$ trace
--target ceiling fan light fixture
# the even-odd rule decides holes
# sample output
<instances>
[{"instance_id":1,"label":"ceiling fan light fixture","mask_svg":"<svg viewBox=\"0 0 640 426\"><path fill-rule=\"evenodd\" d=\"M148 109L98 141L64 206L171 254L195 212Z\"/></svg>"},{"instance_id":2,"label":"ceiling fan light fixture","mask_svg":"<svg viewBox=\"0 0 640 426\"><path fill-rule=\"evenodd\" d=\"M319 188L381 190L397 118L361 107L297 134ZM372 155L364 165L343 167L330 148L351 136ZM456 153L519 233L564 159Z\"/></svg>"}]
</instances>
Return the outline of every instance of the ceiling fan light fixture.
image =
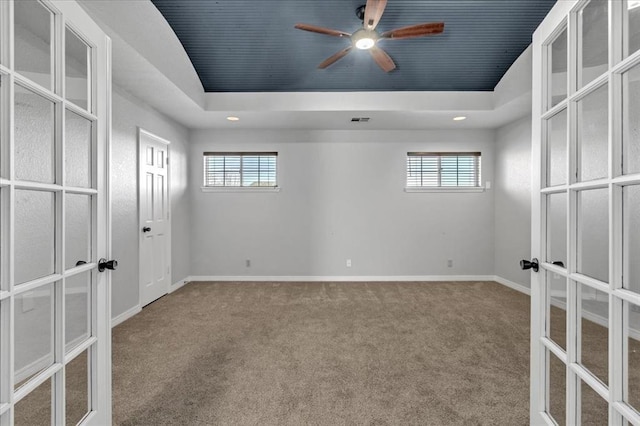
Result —
<instances>
[{"instance_id":1,"label":"ceiling fan light fixture","mask_svg":"<svg viewBox=\"0 0 640 426\"><path fill-rule=\"evenodd\" d=\"M371 48L375 45L375 41L373 39L369 38L363 38L358 40L357 40L355 44L356 48L363 50L366 50Z\"/></svg>"},{"instance_id":2,"label":"ceiling fan light fixture","mask_svg":"<svg viewBox=\"0 0 640 426\"><path fill-rule=\"evenodd\" d=\"M366 50L370 49L376 45L377 35L374 31L370 31L362 29L355 32L352 36L352 42L356 48L362 50Z\"/></svg>"}]
</instances>

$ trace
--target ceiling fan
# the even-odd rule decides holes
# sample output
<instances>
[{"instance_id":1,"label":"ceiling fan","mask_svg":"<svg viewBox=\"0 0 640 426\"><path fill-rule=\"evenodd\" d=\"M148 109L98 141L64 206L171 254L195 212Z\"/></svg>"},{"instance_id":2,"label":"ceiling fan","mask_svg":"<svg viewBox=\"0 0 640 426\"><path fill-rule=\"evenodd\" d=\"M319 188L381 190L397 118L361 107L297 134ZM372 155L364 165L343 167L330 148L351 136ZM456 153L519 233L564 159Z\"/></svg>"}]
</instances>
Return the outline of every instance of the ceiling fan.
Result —
<instances>
[{"instance_id":1,"label":"ceiling fan","mask_svg":"<svg viewBox=\"0 0 640 426\"><path fill-rule=\"evenodd\" d=\"M297 29L344 38L350 37L352 45L340 51L319 64L317 68L326 68L345 56L355 47L362 50L369 50L374 60L386 73L395 69L396 65L389 55L376 44L381 40L404 39L439 34L444 31L444 22L439 22L418 24L379 33L375 29L381 18L388 0L367 0L366 4L356 9L358 18L363 20L363 27L352 34L342 31L329 29L313 25L299 23L295 25Z\"/></svg>"}]
</instances>

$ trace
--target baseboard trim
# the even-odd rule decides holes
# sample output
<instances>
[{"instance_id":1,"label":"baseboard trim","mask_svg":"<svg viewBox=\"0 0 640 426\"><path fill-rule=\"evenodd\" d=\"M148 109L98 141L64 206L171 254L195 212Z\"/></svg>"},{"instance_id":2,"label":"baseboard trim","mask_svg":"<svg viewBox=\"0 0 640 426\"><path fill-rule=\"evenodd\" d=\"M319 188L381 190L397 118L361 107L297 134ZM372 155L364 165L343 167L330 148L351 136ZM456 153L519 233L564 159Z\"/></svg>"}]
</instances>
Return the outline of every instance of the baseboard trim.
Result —
<instances>
[{"instance_id":1,"label":"baseboard trim","mask_svg":"<svg viewBox=\"0 0 640 426\"><path fill-rule=\"evenodd\" d=\"M471 281L494 281L495 276L489 275L482 275L478 276L472 275L430 275L428 276L191 276L187 278L187 282L202 282L213 281L218 282L222 281L241 282L253 281L260 282L278 281L287 282L301 281L302 282L342 282L385 281L425 281L429 282L442 281L462 281L466 282Z\"/></svg>"},{"instance_id":2,"label":"baseboard trim","mask_svg":"<svg viewBox=\"0 0 640 426\"><path fill-rule=\"evenodd\" d=\"M530 296L531 292L530 288L518 283L511 281L499 276L495 276L494 275L493 280L503 285L512 289L528 295Z\"/></svg>"},{"instance_id":3,"label":"baseboard trim","mask_svg":"<svg viewBox=\"0 0 640 426\"><path fill-rule=\"evenodd\" d=\"M142 309L140 305L137 305L115 317L111 320L111 326L112 328L120 324L139 313Z\"/></svg>"},{"instance_id":4,"label":"baseboard trim","mask_svg":"<svg viewBox=\"0 0 640 426\"><path fill-rule=\"evenodd\" d=\"M186 278L179 280L175 283L171 284L168 291L168 295L176 291L182 287L190 281L189 277L186 277Z\"/></svg>"}]
</instances>

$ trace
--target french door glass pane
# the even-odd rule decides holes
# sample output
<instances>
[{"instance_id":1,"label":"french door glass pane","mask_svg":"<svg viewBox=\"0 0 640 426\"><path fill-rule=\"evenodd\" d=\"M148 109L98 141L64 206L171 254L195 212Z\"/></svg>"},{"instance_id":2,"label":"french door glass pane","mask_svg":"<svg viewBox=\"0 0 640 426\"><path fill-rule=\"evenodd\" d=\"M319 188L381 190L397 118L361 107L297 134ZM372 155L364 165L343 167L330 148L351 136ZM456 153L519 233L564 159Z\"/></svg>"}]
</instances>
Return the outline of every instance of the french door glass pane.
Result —
<instances>
[{"instance_id":1,"label":"french door glass pane","mask_svg":"<svg viewBox=\"0 0 640 426\"><path fill-rule=\"evenodd\" d=\"M547 195L547 245L548 245L546 261L550 263L557 262L561 262L566 267L567 261L566 257L567 243L567 196L565 192Z\"/></svg>"},{"instance_id":2,"label":"french door glass pane","mask_svg":"<svg viewBox=\"0 0 640 426\"><path fill-rule=\"evenodd\" d=\"M89 383L88 379L90 358L89 357L89 351L87 350L75 358L65 366L66 406L66 425L77 425L85 416L89 410Z\"/></svg>"},{"instance_id":3,"label":"french door glass pane","mask_svg":"<svg viewBox=\"0 0 640 426\"><path fill-rule=\"evenodd\" d=\"M608 85L604 85L586 96L578 102L578 139L579 173L580 181L585 181L607 177L608 173Z\"/></svg>"},{"instance_id":4,"label":"french door glass pane","mask_svg":"<svg viewBox=\"0 0 640 426\"><path fill-rule=\"evenodd\" d=\"M567 184L567 110L565 109L550 118L548 122L547 135L547 186Z\"/></svg>"},{"instance_id":5,"label":"french door glass pane","mask_svg":"<svg viewBox=\"0 0 640 426\"><path fill-rule=\"evenodd\" d=\"M608 189L587 190L578 192L578 240L577 244L578 256L578 272L608 283L609 265L609 212Z\"/></svg>"},{"instance_id":6,"label":"french door glass pane","mask_svg":"<svg viewBox=\"0 0 640 426\"><path fill-rule=\"evenodd\" d=\"M578 284L578 294L581 316L581 363L606 385L608 382L608 331L609 309L609 295L585 285Z\"/></svg>"},{"instance_id":7,"label":"french door glass pane","mask_svg":"<svg viewBox=\"0 0 640 426\"><path fill-rule=\"evenodd\" d=\"M581 48L579 57L581 60L579 64L579 88L584 86L605 72L608 67L608 2L605 0L591 0L579 14L581 33L579 34Z\"/></svg>"},{"instance_id":8,"label":"french door glass pane","mask_svg":"<svg viewBox=\"0 0 640 426\"><path fill-rule=\"evenodd\" d=\"M8 228L7 230L4 223L2 214L3 210L3 200L6 200L5 196L8 195L9 189L8 187L2 188L0 186L0 241L6 241ZM2 260L3 251L2 244L0 244L0 290L7 291L9 290L9 284L8 279L3 272L3 271L6 266ZM0 357L2 352L1 347L0 348ZM0 334L1 332L1 325L0 327ZM1 333L0 335L0 342L1 340ZM0 400L0 405L2 402Z\"/></svg>"},{"instance_id":9,"label":"french door glass pane","mask_svg":"<svg viewBox=\"0 0 640 426\"><path fill-rule=\"evenodd\" d=\"M549 93L550 103L549 107L555 106L567 97L567 65L568 61L567 40L567 32L566 29L551 43L551 57L549 67L550 72L549 81Z\"/></svg>"},{"instance_id":10,"label":"french door glass pane","mask_svg":"<svg viewBox=\"0 0 640 426\"><path fill-rule=\"evenodd\" d=\"M74 32L67 28L65 33L66 55L66 99L85 109L88 109L88 58L89 48Z\"/></svg>"},{"instance_id":11,"label":"french door glass pane","mask_svg":"<svg viewBox=\"0 0 640 426\"><path fill-rule=\"evenodd\" d=\"M636 65L628 71L623 74L623 123L624 127L623 138L623 174L629 174L640 173L640 65ZM640 7L634 9L638 15L638 19L640 19Z\"/></svg>"},{"instance_id":12,"label":"french door glass pane","mask_svg":"<svg viewBox=\"0 0 640 426\"><path fill-rule=\"evenodd\" d=\"M15 261L14 265L15 275L15 283L19 284L49 275L54 273L55 247L55 222L54 193L42 191L15 190Z\"/></svg>"},{"instance_id":13,"label":"french door glass pane","mask_svg":"<svg viewBox=\"0 0 640 426\"><path fill-rule=\"evenodd\" d=\"M625 212L623 223L623 236L625 249L623 251L623 287L634 292L640 293L640 260L640 226L640 185L632 185L623 187L623 204Z\"/></svg>"},{"instance_id":14,"label":"french door glass pane","mask_svg":"<svg viewBox=\"0 0 640 426\"><path fill-rule=\"evenodd\" d=\"M566 314L567 292L567 287L565 278L551 272L546 272L547 278L547 290L548 294L547 313L548 326L547 331L547 336L566 351Z\"/></svg>"},{"instance_id":15,"label":"french door glass pane","mask_svg":"<svg viewBox=\"0 0 640 426\"><path fill-rule=\"evenodd\" d=\"M628 364L626 373L628 376L628 391L625 397L625 401L632 406L638 411L640 411L640 306L625 301L623 311L627 321L628 327L626 331L628 336L627 342L628 354Z\"/></svg>"},{"instance_id":16,"label":"french door glass pane","mask_svg":"<svg viewBox=\"0 0 640 426\"><path fill-rule=\"evenodd\" d=\"M627 22L628 38L625 42L627 55L630 55L640 49L640 3L636 0L627 0L628 17Z\"/></svg>"},{"instance_id":17,"label":"french door glass pane","mask_svg":"<svg viewBox=\"0 0 640 426\"><path fill-rule=\"evenodd\" d=\"M14 50L15 70L37 83L48 89L52 89L52 45L51 36L53 19L51 12L38 2L34 0L22 0L14 2L15 49Z\"/></svg>"},{"instance_id":18,"label":"french door glass pane","mask_svg":"<svg viewBox=\"0 0 640 426\"><path fill-rule=\"evenodd\" d=\"M580 380L581 386L581 425L604 425L608 424L608 403L594 390L587 384Z\"/></svg>"},{"instance_id":19,"label":"french door glass pane","mask_svg":"<svg viewBox=\"0 0 640 426\"><path fill-rule=\"evenodd\" d=\"M27 380L53 364L53 353L54 301L53 284L47 284L32 291L28 291L15 296L14 322L15 326L15 354L14 359L15 377L14 382L16 388L20 386Z\"/></svg>"},{"instance_id":20,"label":"french door glass pane","mask_svg":"<svg viewBox=\"0 0 640 426\"><path fill-rule=\"evenodd\" d=\"M14 426L23 426L46 425L52 424L52 396L51 392L52 388L52 380L48 379L34 390L26 396L15 405L14 422Z\"/></svg>"},{"instance_id":21,"label":"french door glass pane","mask_svg":"<svg viewBox=\"0 0 640 426\"><path fill-rule=\"evenodd\" d=\"M91 196L76 194L65 194L66 205L65 218L65 240L66 250L65 262L66 270L78 266L78 262L90 263L91 259Z\"/></svg>"},{"instance_id":22,"label":"french door glass pane","mask_svg":"<svg viewBox=\"0 0 640 426\"><path fill-rule=\"evenodd\" d=\"M90 329L89 322L90 324L90 305L91 271L81 273L65 278L65 328L66 350L72 349L89 337Z\"/></svg>"},{"instance_id":23,"label":"french door glass pane","mask_svg":"<svg viewBox=\"0 0 640 426\"><path fill-rule=\"evenodd\" d=\"M548 387L547 413L556 421L558 425L566 425L566 371L565 364L551 352L547 350L548 367L547 376L549 380Z\"/></svg>"},{"instance_id":24,"label":"french door glass pane","mask_svg":"<svg viewBox=\"0 0 640 426\"><path fill-rule=\"evenodd\" d=\"M54 114L54 104L50 101L19 85L15 85L15 109L14 113L15 131L14 135L15 145L15 175L17 179L22 180L35 181L47 183L53 183L55 179Z\"/></svg>"},{"instance_id":25,"label":"french door glass pane","mask_svg":"<svg viewBox=\"0 0 640 426\"><path fill-rule=\"evenodd\" d=\"M65 138L65 163L66 185L80 187L91 187L91 169L92 141L92 122L72 112L67 110L66 113Z\"/></svg>"},{"instance_id":26,"label":"french door glass pane","mask_svg":"<svg viewBox=\"0 0 640 426\"><path fill-rule=\"evenodd\" d=\"M8 140L4 136L2 132L0 132L0 161L2 158L2 157L7 155L7 151L5 151L5 148L8 147ZM8 80L0 73L0 99L4 98L8 88L4 86ZM4 167L7 165L2 165L2 160L0 163L0 178L9 179L9 172L8 167ZM9 105L8 105L0 101L0 113L2 113L5 108L8 109ZM1 44L1 38L0 40L0 46ZM0 47L0 51L1 53L1 45ZM0 58L2 56L0 53Z\"/></svg>"}]
</instances>

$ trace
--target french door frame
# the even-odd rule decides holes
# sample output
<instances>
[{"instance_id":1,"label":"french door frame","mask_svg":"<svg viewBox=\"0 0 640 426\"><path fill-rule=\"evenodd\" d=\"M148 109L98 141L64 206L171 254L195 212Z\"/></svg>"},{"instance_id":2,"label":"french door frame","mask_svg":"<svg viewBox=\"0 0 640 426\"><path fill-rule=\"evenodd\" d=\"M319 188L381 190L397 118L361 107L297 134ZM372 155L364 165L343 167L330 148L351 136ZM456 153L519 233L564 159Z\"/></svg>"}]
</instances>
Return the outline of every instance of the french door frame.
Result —
<instances>
[{"instance_id":1,"label":"french door frame","mask_svg":"<svg viewBox=\"0 0 640 426\"><path fill-rule=\"evenodd\" d=\"M623 288L623 258L625 254L623 222L626 214L623 209L623 188L627 185L640 184L640 174L622 175L623 108L623 73L640 62L640 50L627 57L623 50L626 28L627 1L608 1L608 63L606 72L582 87L578 86L580 45L578 12L588 4L590 0L558 1L533 36L532 149L532 256L540 260L540 273L532 273L531 328L530 424L556 424L548 413L549 401L549 356L555 356L566 365L566 419L560 419L570 425L580 424L581 381L589 386L607 402L609 425L640 424L640 414L625 402L628 386L627 340L629 331L624 309L625 301L640 306L640 295ZM606 178L580 183L576 173L579 161L578 138L578 101L604 85L608 85L608 173ZM608 247L609 275L606 283L579 273L577 250L579 234L577 223L580 214L578 193L590 189L606 189L608 193ZM601 382L580 363L581 346L580 333L581 312L578 289L581 284L608 294L608 386ZM547 166L547 120L563 110L567 111L567 183L546 188ZM567 194L567 264L564 268L547 261L547 197L551 194ZM548 308L550 295L547 290L547 272L563 277L567 282L566 352L548 336ZM551 44L565 28L567 32L567 97L557 105L550 107L549 59L551 54Z\"/></svg>"},{"instance_id":2,"label":"french door frame","mask_svg":"<svg viewBox=\"0 0 640 426\"><path fill-rule=\"evenodd\" d=\"M51 62L52 84L50 88L40 86L15 70L14 49L14 1L0 1L0 74L2 81L0 88L0 147L0 225L3 233L0 249L2 267L0 281L0 426L11 426L14 422L14 408L17 403L44 383L51 381L51 424L65 424L65 366L86 351L89 365L88 413L80 424L93 425L111 424L111 333L110 322L111 278L109 273L97 273L97 263L99 258L108 258L111 253L111 220L109 178L111 115L111 41L76 1L54 0L38 0L51 14ZM14 89L16 83L53 103L55 130L55 182L51 184L16 180L14 150ZM54 198L55 258L53 274L18 286L14 283L15 266L15 192L22 189L52 193ZM15 297L46 285L52 288L52 363L15 390ZM65 118L68 110L92 123L92 138L91 181L95 184L88 188L76 188L66 185L64 148ZM64 257L65 194L79 194L91 197L91 257L86 264L65 271ZM79 275L83 273L90 273L88 337L74 348L67 348L65 338L65 281L67 276ZM65 95L65 36L68 28L90 48L87 64L89 84L87 91L87 110L69 101Z\"/></svg>"}]
</instances>

